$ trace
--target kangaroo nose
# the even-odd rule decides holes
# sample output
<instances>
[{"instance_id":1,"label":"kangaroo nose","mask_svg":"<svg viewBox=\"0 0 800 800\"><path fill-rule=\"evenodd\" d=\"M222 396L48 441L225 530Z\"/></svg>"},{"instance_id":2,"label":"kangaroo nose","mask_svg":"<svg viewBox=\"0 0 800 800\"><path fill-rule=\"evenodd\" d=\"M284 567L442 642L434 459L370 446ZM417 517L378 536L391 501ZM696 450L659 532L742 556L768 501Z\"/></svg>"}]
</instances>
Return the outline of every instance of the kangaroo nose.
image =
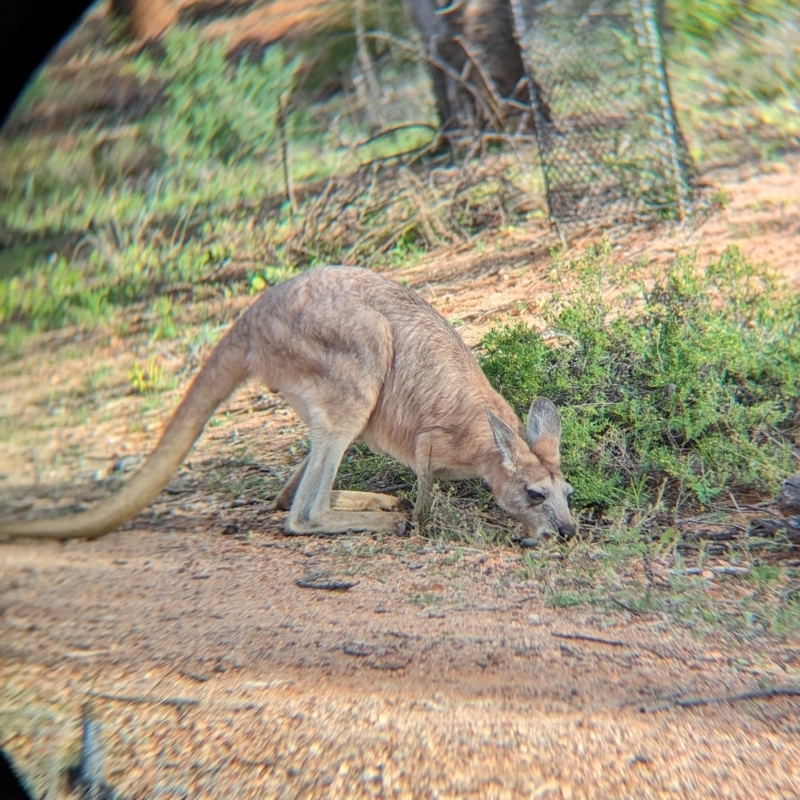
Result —
<instances>
[{"instance_id":1,"label":"kangaroo nose","mask_svg":"<svg viewBox=\"0 0 800 800\"><path fill-rule=\"evenodd\" d=\"M567 523L559 523L557 527L559 535L565 539L570 539L575 535L576 531L576 526L571 522Z\"/></svg>"}]
</instances>

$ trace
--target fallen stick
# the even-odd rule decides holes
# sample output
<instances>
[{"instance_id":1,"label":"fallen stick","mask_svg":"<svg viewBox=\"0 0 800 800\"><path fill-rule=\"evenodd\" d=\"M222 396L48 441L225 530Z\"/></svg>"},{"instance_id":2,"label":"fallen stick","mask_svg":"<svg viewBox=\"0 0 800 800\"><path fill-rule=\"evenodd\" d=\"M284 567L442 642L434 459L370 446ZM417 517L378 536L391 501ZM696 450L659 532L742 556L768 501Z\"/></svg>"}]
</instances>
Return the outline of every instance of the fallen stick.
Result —
<instances>
[{"instance_id":1,"label":"fallen stick","mask_svg":"<svg viewBox=\"0 0 800 800\"><path fill-rule=\"evenodd\" d=\"M552 636L560 638L598 643L618 647L626 647L632 650L644 650L653 654L662 659L668 659L683 660L684 657L680 654L672 652L650 645L639 643L636 644L620 640L607 639L584 634L550 631Z\"/></svg>"},{"instance_id":2,"label":"fallen stick","mask_svg":"<svg viewBox=\"0 0 800 800\"><path fill-rule=\"evenodd\" d=\"M666 572L659 572L655 574L659 577L688 575L686 576L694 576L701 575L705 572L711 572L714 576L721 575L747 575L751 572L750 568L745 567L725 566L719 566L717 567L694 567L677 570L670 570Z\"/></svg>"},{"instance_id":3,"label":"fallen stick","mask_svg":"<svg viewBox=\"0 0 800 800\"><path fill-rule=\"evenodd\" d=\"M564 639L579 640L621 647L633 647L632 645L626 642L619 640L604 639L604 638L575 633L569 633L554 631L550 631L552 636Z\"/></svg>"},{"instance_id":4,"label":"fallen stick","mask_svg":"<svg viewBox=\"0 0 800 800\"><path fill-rule=\"evenodd\" d=\"M644 614L644 611L631 606L626 604L619 600L614 597L609 598L610 602L627 611L635 615L640 616Z\"/></svg>"},{"instance_id":5,"label":"fallen stick","mask_svg":"<svg viewBox=\"0 0 800 800\"><path fill-rule=\"evenodd\" d=\"M737 694L716 696L688 698L675 700L674 704L681 707L693 707L718 703L731 703L743 700L760 699L767 699L778 696L800 696L800 686L785 685L761 690L754 690Z\"/></svg>"},{"instance_id":6,"label":"fallen stick","mask_svg":"<svg viewBox=\"0 0 800 800\"><path fill-rule=\"evenodd\" d=\"M180 709L185 706L196 706L200 704L200 701L196 699L183 697L158 699L146 696L130 696L96 692L91 692L92 696L104 699L135 704L147 704L171 706Z\"/></svg>"},{"instance_id":7,"label":"fallen stick","mask_svg":"<svg viewBox=\"0 0 800 800\"><path fill-rule=\"evenodd\" d=\"M301 588L305 588L329 591L341 591L348 590L358 584L360 581L324 581L304 579L298 579L295 584Z\"/></svg>"}]
</instances>

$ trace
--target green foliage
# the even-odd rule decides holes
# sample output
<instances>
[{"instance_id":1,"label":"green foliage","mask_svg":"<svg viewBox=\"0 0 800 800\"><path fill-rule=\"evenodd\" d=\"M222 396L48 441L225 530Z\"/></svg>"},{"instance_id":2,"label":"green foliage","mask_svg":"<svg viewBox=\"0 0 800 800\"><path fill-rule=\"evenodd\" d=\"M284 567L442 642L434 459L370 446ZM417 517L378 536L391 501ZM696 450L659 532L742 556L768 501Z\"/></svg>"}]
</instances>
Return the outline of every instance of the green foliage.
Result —
<instances>
[{"instance_id":1,"label":"green foliage","mask_svg":"<svg viewBox=\"0 0 800 800\"><path fill-rule=\"evenodd\" d=\"M748 155L774 159L800 132L797 104L800 93L800 59L794 57L800 46L800 3L777 0L757 0L745 3L740 0L670 0L667 7L667 50L672 88L680 123L696 161L740 159Z\"/></svg>"},{"instance_id":2,"label":"green foliage","mask_svg":"<svg viewBox=\"0 0 800 800\"><path fill-rule=\"evenodd\" d=\"M296 271L290 268L272 265L268 265L260 272L253 275L250 281L250 294L256 294L264 290L269 286L274 286L290 278Z\"/></svg>"},{"instance_id":3,"label":"green foliage","mask_svg":"<svg viewBox=\"0 0 800 800\"><path fill-rule=\"evenodd\" d=\"M156 104L145 117L110 129L102 123L64 135L44 133L0 141L0 215L4 246L0 255L0 331L49 328L70 324L90 327L118 315L123 306L152 303L168 287L177 287L183 302L215 292L255 292L288 276L297 266L322 261L362 258L380 249L381 258L393 242L399 214L421 215L411 191L386 190L395 202L369 202L373 192L366 190L363 210L349 197L322 208L313 192L302 200L301 214L291 215L272 201L285 193L282 149L277 146L277 113L280 94L293 90L301 56L288 60L278 44L268 48L261 62L227 60L225 43L201 38L196 32L179 27L166 35L162 50L148 49L136 57L115 54L113 68L161 89L165 102ZM291 179L295 182L328 178L339 169L348 176L362 160L378 159L428 140L431 131L423 127L371 140L365 115L350 114L349 98L336 95L321 104L293 110L289 119ZM217 284L216 275L227 260L239 258L260 266L244 280ZM170 312L155 306L154 338L170 337L175 328ZM414 85L407 93L426 108L427 96ZM439 236L425 227L426 242ZM376 3L373 11L381 17L384 8ZM350 250L355 240L361 252Z\"/></svg>"},{"instance_id":4,"label":"green foliage","mask_svg":"<svg viewBox=\"0 0 800 800\"><path fill-rule=\"evenodd\" d=\"M105 314L109 289L84 286L82 272L63 258L53 258L41 269L23 276L16 276L7 281L0 281L0 322L16 318L29 318L37 328L41 323L47 326L62 324L67 320L76 321L87 315L101 319Z\"/></svg>"},{"instance_id":5,"label":"green foliage","mask_svg":"<svg viewBox=\"0 0 800 800\"><path fill-rule=\"evenodd\" d=\"M668 49L675 63L672 72L677 81L678 94L683 93L687 79L698 83L696 90L706 103L686 99L684 103L695 113L702 111L705 104L734 106L753 101L787 103L796 115L796 100L800 87L800 66L797 59L792 57L797 50L799 38L800 4L793 9L781 3L766 3L764 13L749 12L739 17L735 26L719 24L713 37L704 37L685 28ZM688 15L687 19L697 22L702 16ZM764 119L765 124L774 124L774 120Z\"/></svg>"},{"instance_id":6,"label":"green foliage","mask_svg":"<svg viewBox=\"0 0 800 800\"><path fill-rule=\"evenodd\" d=\"M215 158L225 164L274 148L281 94L291 90L300 62L298 57L287 63L282 48L277 44L266 50L260 64L243 58L235 65L226 60L226 41L204 39L192 29L175 27L164 38L165 57L157 63L148 55L142 55L132 67L141 80L155 75L166 83L167 114L159 113L154 129L156 140L168 154L174 165L180 167L188 161L195 163L207 158Z\"/></svg>"},{"instance_id":7,"label":"green foliage","mask_svg":"<svg viewBox=\"0 0 800 800\"><path fill-rule=\"evenodd\" d=\"M756 24L764 18L771 18L777 16L788 6L798 6L796 0L747 0L666 0L666 16L668 27L675 31L680 37L708 42L736 26L746 26Z\"/></svg>"},{"instance_id":8,"label":"green foliage","mask_svg":"<svg viewBox=\"0 0 800 800\"><path fill-rule=\"evenodd\" d=\"M181 246L157 236L148 237L145 226L136 236L121 232L114 224L115 235L86 237L84 241L94 246L84 263L55 254L36 258L18 275L0 281L0 324L25 323L34 329L55 327L66 324L95 324L109 317L114 309L157 294L164 286L194 279L222 256L199 239L188 242ZM168 298L159 298L153 309L158 319L156 338L173 336L171 302Z\"/></svg>"},{"instance_id":9,"label":"green foliage","mask_svg":"<svg viewBox=\"0 0 800 800\"><path fill-rule=\"evenodd\" d=\"M800 300L754 267L734 247L702 271L691 256L679 259L650 281L640 280L610 262L607 242L572 263L555 262L564 290L545 312L549 330L547 337L521 324L495 328L484 338L482 365L491 382L523 414L533 396L546 395L560 406L564 423L563 468L576 489L575 505L603 510L622 507L642 507L660 495L676 509L683 505L704 506L728 491L762 493L774 490L780 478L792 469L791 451L800 431Z\"/></svg>"},{"instance_id":10,"label":"green foliage","mask_svg":"<svg viewBox=\"0 0 800 800\"><path fill-rule=\"evenodd\" d=\"M348 447L336 477L335 489L339 489L360 491L383 492L390 486L395 493L398 487L407 488L413 486L415 478L410 471L388 456L375 453L362 443L357 442Z\"/></svg>"},{"instance_id":11,"label":"green foliage","mask_svg":"<svg viewBox=\"0 0 800 800\"><path fill-rule=\"evenodd\" d=\"M161 295L152 303L152 310L156 318L156 320L151 337L151 343L159 339L170 339L175 337L177 333L174 316L174 309L172 299L169 295Z\"/></svg>"},{"instance_id":12,"label":"green foliage","mask_svg":"<svg viewBox=\"0 0 800 800\"><path fill-rule=\"evenodd\" d=\"M168 382L161 367L157 362L154 355L144 367L137 361L134 362L129 372L129 380L132 391L138 394L146 394L155 393L167 387Z\"/></svg>"},{"instance_id":13,"label":"green foliage","mask_svg":"<svg viewBox=\"0 0 800 800\"><path fill-rule=\"evenodd\" d=\"M169 300L158 295L166 285L198 285L231 254L231 242L247 249L249 257L261 257L264 244L253 248L248 219L232 218L229 211L253 196L262 199L280 185L269 151L274 151L279 96L291 88L300 59L287 62L279 45L268 48L261 63L227 61L225 42L207 41L191 30L176 28L165 37L163 58L157 59L146 52L121 69L162 87L166 100L141 121L103 136L92 130L79 132L66 147L58 137L20 138L7 145L0 143L0 158L8 169L0 171L0 214L13 242L0 262L0 325L19 324L37 328L69 324L92 325L110 317L119 307L156 298L154 338L174 336L175 326Z\"/></svg>"}]
</instances>

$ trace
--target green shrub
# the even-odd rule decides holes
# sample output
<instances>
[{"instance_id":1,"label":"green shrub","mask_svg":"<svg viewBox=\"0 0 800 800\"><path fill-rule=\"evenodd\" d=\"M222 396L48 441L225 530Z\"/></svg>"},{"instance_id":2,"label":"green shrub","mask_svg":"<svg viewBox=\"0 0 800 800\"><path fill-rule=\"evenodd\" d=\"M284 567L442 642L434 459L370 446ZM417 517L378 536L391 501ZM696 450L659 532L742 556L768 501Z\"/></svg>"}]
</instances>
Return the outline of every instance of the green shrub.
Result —
<instances>
[{"instance_id":1,"label":"green shrub","mask_svg":"<svg viewBox=\"0 0 800 800\"><path fill-rule=\"evenodd\" d=\"M282 49L278 44L267 48L260 63L241 58L235 65L226 59L226 41L205 39L192 29L175 27L164 38L165 57L158 63L148 55L142 55L133 68L140 80L155 74L165 82L167 109L158 113L153 124L155 140L167 153L176 166L212 157L225 164L276 148L275 136L281 94L290 90L300 63L299 57L287 63Z\"/></svg>"},{"instance_id":2,"label":"green shrub","mask_svg":"<svg viewBox=\"0 0 800 800\"><path fill-rule=\"evenodd\" d=\"M660 493L675 511L683 505L702 507L728 492L758 495L774 490L781 477L797 466L792 454L800 429L800 299L747 262L735 247L705 269L698 269L694 257L679 258L651 282L639 282L609 260L610 247L604 242L574 262L555 264L564 290L544 312L550 330L545 336L522 324L494 328L483 340L482 366L493 385L523 414L533 396L546 395L560 406L564 422L563 469L575 487L576 505L602 511L651 503Z\"/></svg>"},{"instance_id":3,"label":"green shrub","mask_svg":"<svg viewBox=\"0 0 800 800\"><path fill-rule=\"evenodd\" d=\"M709 41L737 26L748 27L780 15L785 9L798 6L797 0L748 0L667 0L665 13L668 26L682 38L689 40Z\"/></svg>"}]
</instances>

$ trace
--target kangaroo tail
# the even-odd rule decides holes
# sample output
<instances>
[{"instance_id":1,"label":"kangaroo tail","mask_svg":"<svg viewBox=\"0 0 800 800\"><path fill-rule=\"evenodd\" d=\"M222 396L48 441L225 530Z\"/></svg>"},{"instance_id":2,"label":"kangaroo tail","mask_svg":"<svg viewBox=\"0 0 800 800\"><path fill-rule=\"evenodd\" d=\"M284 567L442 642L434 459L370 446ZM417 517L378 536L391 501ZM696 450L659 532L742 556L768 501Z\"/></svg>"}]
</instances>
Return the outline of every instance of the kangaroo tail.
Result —
<instances>
[{"instance_id":1,"label":"kangaroo tail","mask_svg":"<svg viewBox=\"0 0 800 800\"><path fill-rule=\"evenodd\" d=\"M230 329L196 377L155 448L140 469L119 492L85 512L58 518L0 523L0 539L11 537L29 537L63 539L75 537L92 538L108 533L133 517L156 498L178 468L215 410L247 376L246 356L247 346L246 320L242 319Z\"/></svg>"}]
</instances>

